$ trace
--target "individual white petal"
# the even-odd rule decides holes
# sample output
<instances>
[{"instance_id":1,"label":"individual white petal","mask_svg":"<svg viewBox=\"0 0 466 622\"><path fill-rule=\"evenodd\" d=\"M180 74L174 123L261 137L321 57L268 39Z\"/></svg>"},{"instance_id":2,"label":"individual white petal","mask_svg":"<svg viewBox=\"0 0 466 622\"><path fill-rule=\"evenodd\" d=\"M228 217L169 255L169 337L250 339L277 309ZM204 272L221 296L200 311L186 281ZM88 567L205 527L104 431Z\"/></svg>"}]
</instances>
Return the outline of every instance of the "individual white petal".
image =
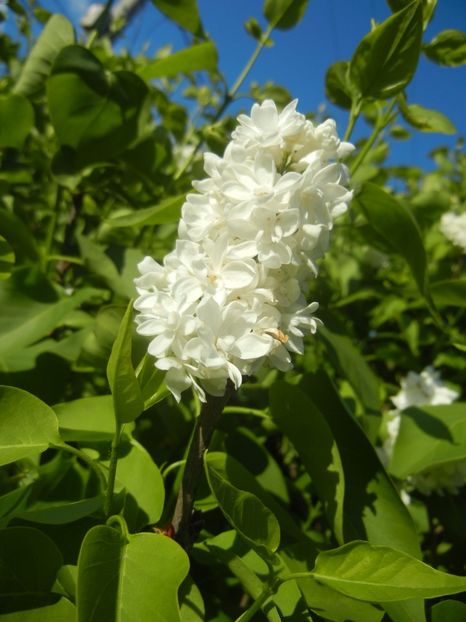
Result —
<instances>
[{"instance_id":1,"label":"individual white petal","mask_svg":"<svg viewBox=\"0 0 466 622\"><path fill-rule=\"evenodd\" d=\"M237 340L232 350L233 353L240 358L245 359L256 359L267 355L270 351L272 347L273 341L272 337L263 336L252 333L249 333Z\"/></svg>"}]
</instances>

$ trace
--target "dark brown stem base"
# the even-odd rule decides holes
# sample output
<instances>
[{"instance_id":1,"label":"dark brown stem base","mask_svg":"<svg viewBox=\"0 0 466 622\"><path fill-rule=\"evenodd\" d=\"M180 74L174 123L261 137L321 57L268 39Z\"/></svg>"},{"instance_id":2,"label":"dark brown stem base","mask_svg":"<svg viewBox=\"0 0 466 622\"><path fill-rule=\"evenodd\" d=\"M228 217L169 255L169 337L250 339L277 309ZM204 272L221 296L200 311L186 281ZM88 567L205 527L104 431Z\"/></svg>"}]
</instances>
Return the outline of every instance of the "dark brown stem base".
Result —
<instances>
[{"instance_id":1,"label":"dark brown stem base","mask_svg":"<svg viewBox=\"0 0 466 622\"><path fill-rule=\"evenodd\" d=\"M172 522L176 540L187 550L191 549L193 538L190 527L195 493L203 468L203 456L208 447L216 425L219 419L231 393L229 385L225 394L221 397L207 396L207 401L204 405L196 421L188 453L181 484L177 499Z\"/></svg>"}]
</instances>

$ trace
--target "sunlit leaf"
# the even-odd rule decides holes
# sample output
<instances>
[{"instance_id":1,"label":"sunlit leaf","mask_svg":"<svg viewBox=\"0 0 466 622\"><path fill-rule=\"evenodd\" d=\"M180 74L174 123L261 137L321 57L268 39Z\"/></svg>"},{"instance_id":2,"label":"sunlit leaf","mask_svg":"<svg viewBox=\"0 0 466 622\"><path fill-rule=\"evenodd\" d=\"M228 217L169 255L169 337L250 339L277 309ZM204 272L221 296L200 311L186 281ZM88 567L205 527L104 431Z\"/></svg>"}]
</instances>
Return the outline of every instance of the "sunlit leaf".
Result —
<instances>
[{"instance_id":1,"label":"sunlit leaf","mask_svg":"<svg viewBox=\"0 0 466 622\"><path fill-rule=\"evenodd\" d=\"M389 468L390 472L400 478L405 478L409 475L417 474L427 468L466 458L466 403L452 403L454 404L411 407L401 412L401 425L394 448Z\"/></svg>"},{"instance_id":2,"label":"sunlit leaf","mask_svg":"<svg viewBox=\"0 0 466 622\"><path fill-rule=\"evenodd\" d=\"M145 65L138 72L140 76L146 80L150 80L163 77L172 77L184 73L190 73L194 71L212 71L216 69L217 65L217 51L215 45L211 42L206 42L175 52L170 55L160 59L156 59Z\"/></svg>"},{"instance_id":3,"label":"sunlit leaf","mask_svg":"<svg viewBox=\"0 0 466 622\"><path fill-rule=\"evenodd\" d=\"M117 619L121 622L145 621L158 622L181 622L177 596L179 587L188 573L189 561L187 554L175 541L163 535L144 533L125 535L118 530L108 526L96 526L87 533L82 544L78 562L78 581L77 596L78 622L99 622Z\"/></svg>"},{"instance_id":4,"label":"sunlit leaf","mask_svg":"<svg viewBox=\"0 0 466 622\"><path fill-rule=\"evenodd\" d=\"M420 50L423 24L422 19L422 1L414 0L402 10L396 13L375 28L361 41L352 58L350 65L350 78L357 88L360 96L364 98L369 97L384 99L390 97L403 90L411 80L417 67Z\"/></svg>"},{"instance_id":5,"label":"sunlit leaf","mask_svg":"<svg viewBox=\"0 0 466 622\"><path fill-rule=\"evenodd\" d=\"M52 409L39 399L31 394L19 388L4 386L0 386L0 410L2 414L0 418L0 464L6 464L45 451L51 443L56 443L60 441L58 431L58 424L56 416Z\"/></svg>"},{"instance_id":6,"label":"sunlit leaf","mask_svg":"<svg viewBox=\"0 0 466 622\"><path fill-rule=\"evenodd\" d=\"M462 31L454 29L449 29L441 32L428 44L423 47L423 51L429 59L439 64L454 67L462 65L466 63L466 33Z\"/></svg>"},{"instance_id":7,"label":"sunlit leaf","mask_svg":"<svg viewBox=\"0 0 466 622\"><path fill-rule=\"evenodd\" d=\"M365 601L379 602L398 601L415 597L429 598L462 592L466 589L466 578L440 572L405 553L387 546L370 545L366 542L355 541L334 550L319 553L312 575L319 581L346 595Z\"/></svg>"},{"instance_id":8,"label":"sunlit leaf","mask_svg":"<svg viewBox=\"0 0 466 622\"><path fill-rule=\"evenodd\" d=\"M265 0L263 10L264 15L272 26L281 30L286 30L292 28L300 22L308 6L308 0Z\"/></svg>"},{"instance_id":9,"label":"sunlit leaf","mask_svg":"<svg viewBox=\"0 0 466 622\"><path fill-rule=\"evenodd\" d=\"M72 24L62 15L56 14L51 17L44 28L32 51L28 57L17 82L12 92L27 96L34 95L43 85L59 52L65 47L74 43L74 33Z\"/></svg>"},{"instance_id":10,"label":"sunlit leaf","mask_svg":"<svg viewBox=\"0 0 466 622\"><path fill-rule=\"evenodd\" d=\"M143 410L144 404L140 388L134 370L132 362L132 334L134 329L132 300L130 302L121 322L119 330L111 352L107 367L107 377L112 394L115 416L119 424L128 423L137 418Z\"/></svg>"}]
</instances>

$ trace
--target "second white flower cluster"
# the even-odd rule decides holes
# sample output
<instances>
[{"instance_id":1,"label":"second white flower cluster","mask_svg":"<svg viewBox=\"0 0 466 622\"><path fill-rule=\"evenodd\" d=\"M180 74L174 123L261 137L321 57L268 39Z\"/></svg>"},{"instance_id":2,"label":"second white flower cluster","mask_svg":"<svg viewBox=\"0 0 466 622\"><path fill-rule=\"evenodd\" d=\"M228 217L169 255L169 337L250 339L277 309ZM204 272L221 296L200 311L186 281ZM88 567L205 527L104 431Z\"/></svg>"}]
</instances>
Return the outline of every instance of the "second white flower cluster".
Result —
<instances>
[{"instance_id":1,"label":"second white flower cluster","mask_svg":"<svg viewBox=\"0 0 466 622\"><path fill-rule=\"evenodd\" d=\"M316 126L297 111L294 100L279 114L273 101L267 100L260 105L254 103L250 116L243 115L222 158L210 153L205 154L206 179L192 183L197 193L189 194L183 208L175 249L165 257L162 266L148 256L139 265L141 276L135 281L139 296L136 301L138 333L152 337L147 351L156 358L155 367L166 371L166 385L176 398L191 385L203 401L206 394L223 395L228 378L238 388L244 378L266 362L282 371L292 367L290 352L303 353L303 335L316 332L318 321L314 316L318 302L307 303L304 296L310 279L318 274L316 262L326 252L334 219L345 211L351 198L346 167L336 160L352 150L353 146L339 140L333 119Z\"/></svg>"}]
</instances>

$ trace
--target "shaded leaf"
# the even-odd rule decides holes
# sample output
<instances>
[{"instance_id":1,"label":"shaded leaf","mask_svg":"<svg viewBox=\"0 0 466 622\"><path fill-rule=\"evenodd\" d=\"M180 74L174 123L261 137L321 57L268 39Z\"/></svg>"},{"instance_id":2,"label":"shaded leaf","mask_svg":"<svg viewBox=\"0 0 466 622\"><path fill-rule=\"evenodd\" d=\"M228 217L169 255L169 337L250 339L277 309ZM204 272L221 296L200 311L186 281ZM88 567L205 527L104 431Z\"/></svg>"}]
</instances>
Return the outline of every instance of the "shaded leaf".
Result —
<instances>
[{"instance_id":1,"label":"shaded leaf","mask_svg":"<svg viewBox=\"0 0 466 622\"><path fill-rule=\"evenodd\" d=\"M466 279L457 279L455 280L446 280L433 283L430 287L430 291L436 305L441 306L455 306L462 307L466 306Z\"/></svg>"},{"instance_id":2,"label":"shaded leaf","mask_svg":"<svg viewBox=\"0 0 466 622\"><path fill-rule=\"evenodd\" d=\"M466 618L466 603L454 600L447 599L434 605L431 610L432 622L463 622Z\"/></svg>"},{"instance_id":3,"label":"shaded leaf","mask_svg":"<svg viewBox=\"0 0 466 622\"><path fill-rule=\"evenodd\" d=\"M15 260L15 256L13 251L7 240L0 235L0 280L4 280L10 277L11 271L14 265Z\"/></svg>"},{"instance_id":4,"label":"shaded leaf","mask_svg":"<svg viewBox=\"0 0 466 622\"><path fill-rule=\"evenodd\" d=\"M21 149L27 136L34 124L34 110L28 99L22 95L13 93L5 96L0 96L0 148L7 147L12 147L17 149Z\"/></svg>"},{"instance_id":5,"label":"shaded leaf","mask_svg":"<svg viewBox=\"0 0 466 622\"><path fill-rule=\"evenodd\" d=\"M0 618L1 622L61 622L74 620L76 616L76 610L74 605L66 598L60 598L56 603L37 608L18 611L5 614L0 614Z\"/></svg>"},{"instance_id":6,"label":"shaded leaf","mask_svg":"<svg viewBox=\"0 0 466 622\"><path fill-rule=\"evenodd\" d=\"M110 73L90 51L80 46L75 45L64 48L57 57L50 77L47 83L47 95L51 119L59 141L61 145L76 149L76 166L81 167L91 163L115 157L131 144L138 136L143 122L147 120L147 112L146 99L148 92L146 85L136 74L126 71Z\"/></svg>"},{"instance_id":7,"label":"shaded leaf","mask_svg":"<svg viewBox=\"0 0 466 622\"><path fill-rule=\"evenodd\" d=\"M206 473L210 488L227 520L250 545L266 554L273 553L278 547L280 540L280 526L275 516L262 502L258 497L251 493L240 489L229 482L222 467L224 456L216 452L206 454L205 461ZM218 462L220 468L216 467Z\"/></svg>"},{"instance_id":8,"label":"shaded leaf","mask_svg":"<svg viewBox=\"0 0 466 622\"><path fill-rule=\"evenodd\" d=\"M61 553L50 538L37 529L20 526L0 530L0 610L4 613L22 608L29 609L50 602L51 591L58 571L63 563Z\"/></svg>"},{"instance_id":9,"label":"shaded leaf","mask_svg":"<svg viewBox=\"0 0 466 622\"><path fill-rule=\"evenodd\" d=\"M349 62L345 61L338 61L329 67L326 73L325 80L325 89L326 97L333 103L345 109L350 109L352 101L351 92L351 87L349 75Z\"/></svg>"},{"instance_id":10,"label":"shaded leaf","mask_svg":"<svg viewBox=\"0 0 466 622\"><path fill-rule=\"evenodd\" d=\"M357 204L361 207L371 226L387 245L404 258L409 266L420 291L423 295L427 295L426 268L426 255L418 225L412 215L404 205L377 185L368 182L364 184L356 199Z\"/></svg>"}]
</instances>

